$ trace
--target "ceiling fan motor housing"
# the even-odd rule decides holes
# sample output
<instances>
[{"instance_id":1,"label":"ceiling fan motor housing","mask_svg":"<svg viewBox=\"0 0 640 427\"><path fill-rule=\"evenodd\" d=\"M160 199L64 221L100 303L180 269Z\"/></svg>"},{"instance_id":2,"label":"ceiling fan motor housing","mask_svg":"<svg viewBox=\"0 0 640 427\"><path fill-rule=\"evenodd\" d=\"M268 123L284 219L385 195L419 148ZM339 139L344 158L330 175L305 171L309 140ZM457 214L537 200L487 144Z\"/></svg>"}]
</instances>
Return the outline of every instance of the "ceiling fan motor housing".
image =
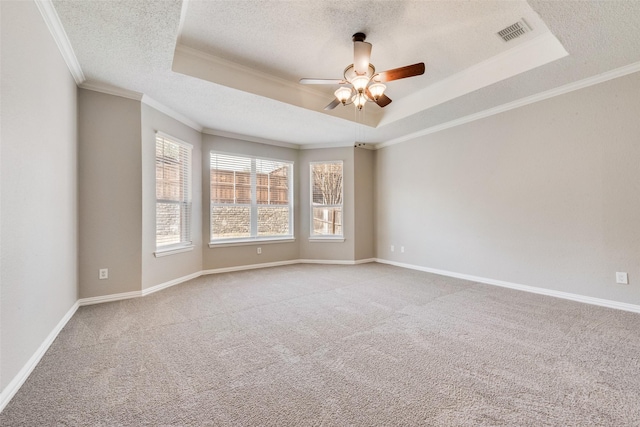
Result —
<instances>
[{"instance_id":1,"label":"ceiling fan motor housing","mask_svg":"<svg viewBox=\"0 0 640 427\"><path fill-rule=\"evenodd\" d=\"M352 36L352 41L355 42L364 42L366 38L366 36L364 33L358 32Z\"/></svg>"}]
</instances>

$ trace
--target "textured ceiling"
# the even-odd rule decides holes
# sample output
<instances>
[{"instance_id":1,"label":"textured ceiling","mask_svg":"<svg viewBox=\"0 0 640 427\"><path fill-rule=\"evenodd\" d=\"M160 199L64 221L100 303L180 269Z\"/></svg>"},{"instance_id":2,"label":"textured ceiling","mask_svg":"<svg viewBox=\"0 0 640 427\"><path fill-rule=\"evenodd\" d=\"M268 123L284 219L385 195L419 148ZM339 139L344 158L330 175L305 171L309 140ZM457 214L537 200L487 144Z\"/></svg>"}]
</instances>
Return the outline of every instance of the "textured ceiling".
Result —
<instances>
[{"instance_id":1,"label":"textured ceiling","mask_svg":"<svg viewBox=\"0 0 640 427\"><path fill-rule=\"evenodd\" d=\"M419 62L427 62L428 72L419 78L421 86L433 83L504 51L547 30L525 1L440 2L410 1L397 1L271 2L268 8L258 8L252 2L217 2L213 8L211 1L189 0L179 42L183 44L219 57L262 70L295 82L304 77L341 78L343 69L353 62L353 47L351 36L357 32L366 32L368 42L373 43L372 62L381 71ZM507 45L494 33L525 16L535 30L524 37ZM401 82L411 86L412 80L406 80Z\"/></svg>"},{"instance_id":2,"label":"textured ceiling","mask_svg":"<svg viewBox=\"0 0 640 427\"><path fill-rule=\"evenodd\" d=\"M313 144L348 145L354 141L383 142L482 111L626 65L640 61L640 38L636 35L640 22L640 1L575 2L571 1L393 1L351 1L329 2L283 1L190 1L184 5L179 1L84 1L54 0L54 5L89 84L104 84L146 94L205 128L265 139L303 145ZM426 88L530 40L542 32L554 34L570 55L426 109L413 112L381 127L361 127L343 118L247 91L172 71L175 49L178 44L293 85L301 77L339 78L344 67L352 62L351 33L364 30L373 46L372 61L379 71L421 61L428 65L424 76L388 83L388 94L395 100L388 108L397 107L410 92ZM504 43L494 33L522 17L530 23L535 30L516 42ZM321 96L331 97L329 88L313 88Z\"/></svg>"}]
</instances>

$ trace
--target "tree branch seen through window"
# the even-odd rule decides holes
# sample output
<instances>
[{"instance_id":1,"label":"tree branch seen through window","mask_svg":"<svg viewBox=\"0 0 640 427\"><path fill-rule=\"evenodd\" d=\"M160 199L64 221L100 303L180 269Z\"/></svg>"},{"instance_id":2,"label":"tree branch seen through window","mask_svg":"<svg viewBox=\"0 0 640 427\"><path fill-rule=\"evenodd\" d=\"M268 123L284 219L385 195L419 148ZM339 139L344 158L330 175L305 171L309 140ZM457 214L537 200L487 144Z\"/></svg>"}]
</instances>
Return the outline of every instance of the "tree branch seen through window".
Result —
<instances>
[{"instance_id":1,"label":"tree branch seen through window","mask_svg":"<svg viewBox=\"0 0 640 427\"><path fill-rule=\"evenodd\" d=\"M343 236L342 221L343 183L343 162L329 162L327 163L311 163L312 194L312 228L311 232L312 236Z\"/></svg>"}]
</instances>

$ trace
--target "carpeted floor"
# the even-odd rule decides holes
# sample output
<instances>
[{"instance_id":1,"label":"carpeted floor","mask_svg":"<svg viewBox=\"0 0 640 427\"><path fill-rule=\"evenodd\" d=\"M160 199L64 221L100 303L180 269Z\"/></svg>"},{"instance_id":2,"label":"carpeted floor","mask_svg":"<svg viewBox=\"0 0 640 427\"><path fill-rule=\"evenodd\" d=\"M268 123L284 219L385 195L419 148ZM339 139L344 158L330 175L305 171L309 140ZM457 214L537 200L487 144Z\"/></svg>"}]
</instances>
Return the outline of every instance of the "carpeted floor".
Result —
<instances>
[{"instance_id":1,"label":"carpeted floor","mask_svg":"<svg viewBox=\"0 0 640 427\"><path fill-rule=\"evenodd\" d=\"M100 425L152 426L251 425L462 426L640 426L640 315L378 264L352 266L299 265L206 276L142 298L79 308L35 370L0 416L1 426Z\"/></svg>"}]
</instances>

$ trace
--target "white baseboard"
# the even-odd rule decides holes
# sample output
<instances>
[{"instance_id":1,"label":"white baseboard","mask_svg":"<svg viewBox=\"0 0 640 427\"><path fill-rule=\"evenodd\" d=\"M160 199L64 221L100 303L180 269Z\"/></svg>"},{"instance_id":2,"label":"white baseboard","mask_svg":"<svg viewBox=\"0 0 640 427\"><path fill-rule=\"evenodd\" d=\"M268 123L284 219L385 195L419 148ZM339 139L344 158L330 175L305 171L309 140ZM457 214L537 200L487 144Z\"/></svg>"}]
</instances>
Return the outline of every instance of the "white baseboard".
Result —
<instances>
[{"instance_id":1,"label":"white baseboard","mask_svg":"<svg viewBox=\"0 0 640 427\"><path fill-rule=\"evenodd\" d=\"M142 296L142 291L132 291L130 292L120 293L94 297L84 298L78 300L79 306L83 306L96 304L115 301L133 298L140 297Z\"/></svg>"},{"instance_id":2,"label":"white baseboard","mask_svg":"<svg viewBox=\"0 0 640 427\"><path fill-rule=\"evenodd\" d=\"M576 294L509 282L470 275L458 273L426 267L403 263L382 259L376 259L376 262L420 271L482 283L492 285L523 291L555 297L600 306L633 312L640 313L640 305L631 304L615 301Z\"/></svg>"},{"instance_id":3,"label":"white baseboard","mask_svg":"<svg viewBox=\"0 0 640 427\"><path fill-rule=\"evenodd\" d=\"M357 260L353 263L357 265L360 264L371 263L376 262L376 258L369 258L367 259L363 259Z\"/></svg>"},{"instance_id":4,"label":"white baseboard","mask_svg":"<svg viewBox=\"0 0 640 427\"><path fill-rule=\"evenodd\" d=\"M365 263L376 262L374 258L359 260L309 260L301 259L246 265L205 270L200 271L168 281L142 290L94 297L84 298L78 300L79 306L84 306L89 305L116 301L145 296L204 275L215 274L272 267L296 264L304 263L311 264L337 264L352 265Z\"/></svg>"},{"instance_id":5,"label":"white baseboard","mask_svg":"<svg viewBox=\"0 0 640 427\"><path fill-rule=\"evenodd\" d=\"M375 259L351 260L327 260L305 259L299 259L297 263L306 264L316 264L339 265L353 265L372 262L375 262Z\"/></svg>"},{"instance_id":6,"label":"white baseboard","mask_svg":"<svg viewBox=\"0 0 640 427\"><path fill-rule=\"evenodd\" d=\"M238 266L213 269L205 270L202 271L202 275L216 274L223 273L239 271L257 269L288 265L297 264L301 261L299 260L284 260L286 261L281 261L266 263L255 264Z\"/></svg>"},{"instance_id":7,"label":"white baseboard","mask_svg":"<svg viewBox=\"0 0 640 427\"><path fill-rule=\"evenodd\" d=\"M141 292L141 296L145 296L184 282L190 280L194 279L202 275L202 270L194 273L174 279L152 287L143 289Z\"/></svg>"},{"instance_id":8,"label":"white baseboard","mask_svg":"<svg viewBox=\"0 0 640 427\"><path fill-rule=\"evenodd\" d=\"M24 383L32 372L62 329L75 313L79 306L78 300L76 301L45 339L32 356L12 380L4 389L0 394L0 413L3 410Z\"/></svg>"}]
</instances>

